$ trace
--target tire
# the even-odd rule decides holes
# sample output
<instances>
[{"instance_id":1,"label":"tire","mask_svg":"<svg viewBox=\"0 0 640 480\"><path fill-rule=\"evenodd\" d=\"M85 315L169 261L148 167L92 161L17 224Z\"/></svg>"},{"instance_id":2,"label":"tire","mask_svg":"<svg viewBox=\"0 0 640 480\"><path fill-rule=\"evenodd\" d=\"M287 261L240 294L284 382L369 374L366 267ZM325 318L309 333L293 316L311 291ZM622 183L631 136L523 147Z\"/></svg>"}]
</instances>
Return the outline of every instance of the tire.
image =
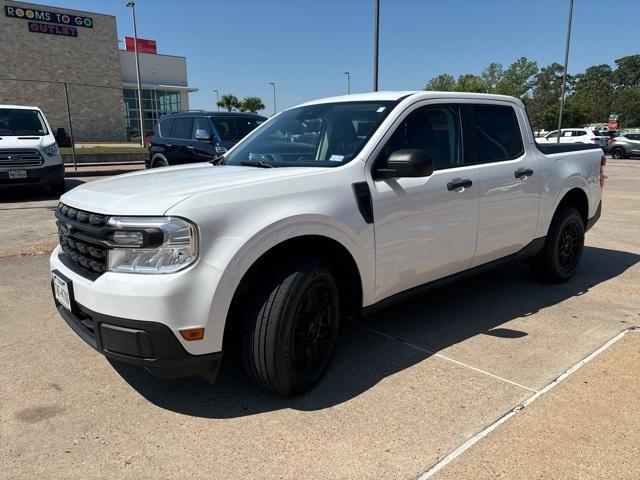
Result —
<instances>
[{"instance_id":1,"label":"tire","mask_svg":"<svg viewBox=\"0 0 640 480\"><path fill-rule=\"evenodd\" d=\"M619 148L619 147L612 150L612 157L615 159L624 159L626 156L626 154L623 148Z\"/></svg>"},{"instance_id":2,"label":"tire","mask_svg":"<svg viewBox=\"0 0 640 480\"><path fill-rule=\"evenodd\" d=\"M531 260L530 265L531 272L537 279L549 283L560 283L569 280L574 274L581 256L584 245L585 228L583 218L575 208L566 206L558 210L552 221L543 249L538 255Z\"/></svg>"},{"instance_id":3,"label":"tire","mask_svg":"<svg viewBox=\"0 0 640 480\"><path fill-rule=\"evenodd\" d=\"M168 167L169 165L168 160L164 157L161 155L156 155L152 160L151 164L151 168L157 168Z\"/></svg>"},{"instance_id":4,"label":"tire","mask_svg":"<svg viewBox=\"0 0 640 480\"><path fill-rule=\"evenodd\" d=\"M318 382L326 370L334 349L339 328L341 315L338 289L334 277L325 265L317 261L305 261L287 268L274 268L270 270L270 281L259 282L266 285L262 293L256 296L255 303L249 308L243 342L243 353L245 368L252 381L263 388L284 396L293 396L307 391Z\"/></svg>"}]
</instances>

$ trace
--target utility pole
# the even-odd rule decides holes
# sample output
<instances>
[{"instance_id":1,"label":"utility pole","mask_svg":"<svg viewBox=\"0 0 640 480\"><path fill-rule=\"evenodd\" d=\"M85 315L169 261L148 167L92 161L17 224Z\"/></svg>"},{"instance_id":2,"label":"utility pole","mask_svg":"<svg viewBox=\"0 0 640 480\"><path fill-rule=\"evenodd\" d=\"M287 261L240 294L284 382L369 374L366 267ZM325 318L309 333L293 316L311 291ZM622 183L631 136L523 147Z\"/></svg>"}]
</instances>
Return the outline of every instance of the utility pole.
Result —
<instances>
[{"instance_id":1,"label":"utility pole","mask_svg":"<svg viewBox=\"0 0 640 480\"><path fill-rule=\"evenodd\" d=\"M374 0L374 62L373 85L373 90L378 92L378 63L379 43L380 9L380 0Z\"/></svg>"},{"instance_id":2,"label":"utility pole","mask_svg":"<svg viewBox=\"0 0 640 480\"><path fill-rule=\"evenodd\" d=\"M347 76L347 83L348 87L347 92L349 94L351 93L350 82L350 72L347 71L343 73Z\"/></svg>"},{"instance_id":3,"label":"utility pole","mask_svg":"<svg viewBox=\"0 0 640 480\"><path fill-rule=\"evenodd\" d=\"M216 95L216 105L219 112L220 108L218 104L219 102L219 90L215 89L217 90L213 90L213 91Z\"/></svg>"},{"instance_id":4,"label":"utility pole","mask_svg":"<svg viewBox=\"0 0 640 480\"><path fill-rule=\"evenodd\" d=\"M273 97L274 111L273 115L276 115L277 111L276 102L276 86L275 82L269 82L271 86L272 84L273 90Z\"/></svg>"},{"instance_id":5,"label":"utility pole","mask_svg":"<svg viewBox=\"0 0 640 480\"><path fill-rule=\"evenodd\" d=\"M561 90L560 107L558 123L558 130L557 143L560 143L561 136L562 118L565 98L566 84L567 73L569 56L570 44L571 31L572 25L572 17L574 0L569 0L569 14L567 31L565 52L564 63L564 68L562 84Z\"/></svg>"},{"instance_id":6,"label":"utility pole","mask_svg":"<svg viewBox=\"0 0 640 480\"><path fill-rule=\"evenodd\" d=\"M142 92L141 85L140 71L138 49L138 43L136 19L135 10L135 1L131 1L126 4L126 6L132 9L132 15L134 31L134 49L135 55L136 71L138 95L139 116L140 128L140 143L144 148L144 137L143 114Z\"/></svg>"},{"instance_id":7,"label":"utility pole","mask_svg":"<svg viewBox=\"0 0 640 480\"><path fill-rule=\"evenodd\" d=\"M74 171L77 171L76 155L75 146L75 139L73 134L73 130L71 117L69 100L68 95L68 91L67 84L65 81L64 86L65 97L69 126L72 152L72 156L74 168Z\"/></svg>"}]
</instances>

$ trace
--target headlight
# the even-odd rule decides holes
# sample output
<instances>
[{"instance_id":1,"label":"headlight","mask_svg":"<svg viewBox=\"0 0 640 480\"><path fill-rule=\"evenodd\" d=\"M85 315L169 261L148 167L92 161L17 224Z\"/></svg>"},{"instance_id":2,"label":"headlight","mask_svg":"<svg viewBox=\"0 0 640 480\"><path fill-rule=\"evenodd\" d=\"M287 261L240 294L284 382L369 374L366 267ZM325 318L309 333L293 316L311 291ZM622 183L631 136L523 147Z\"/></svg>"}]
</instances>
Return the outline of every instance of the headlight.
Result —
<instances>
[{"instance_id":1,"label":"headlight","mask_svg":"<svg viewBox=\"0 0 640 480\"><path fill-rule=\"evenodd\" d=\"M59 155L59 150L58 145L56 143L43 147L43 149L47 156L51 157Z\"/></svg>"},{"instance_id":2,"label":"headlight","mask_svg":"<svg viewBox=\"0 0 640 480\"><path fill-rule=\"evenodd\" d=\"M197 230L194 225L182 219L174 217L110 217L107 222L107 226L113 229L109 239L112 249L108 250L107 261L107 270L117 272L152 274L174 273L194 263L197 258Z\"/></svg>"}]
</instances>

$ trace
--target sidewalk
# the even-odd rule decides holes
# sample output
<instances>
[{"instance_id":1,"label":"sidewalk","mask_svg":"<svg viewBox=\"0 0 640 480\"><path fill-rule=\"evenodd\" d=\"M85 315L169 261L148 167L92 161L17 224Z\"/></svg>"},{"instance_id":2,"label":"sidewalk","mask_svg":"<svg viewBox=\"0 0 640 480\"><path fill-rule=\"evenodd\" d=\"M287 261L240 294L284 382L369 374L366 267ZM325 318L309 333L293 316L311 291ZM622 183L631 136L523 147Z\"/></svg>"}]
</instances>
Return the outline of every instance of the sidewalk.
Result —
<instances>
[{"instance_id":1,"label":"sidewalk","mask_svg":"<svg viewBox=\"0 0 640 480\"><path fill-rule=\"evenodd\" d=\"M640 377L637 372L640 361L640 331L629 332L614 344L561 383L507 421L440 471L434 478L441 479L530 479L631 479L640 478Z\"/></svg>"}]
</instances>

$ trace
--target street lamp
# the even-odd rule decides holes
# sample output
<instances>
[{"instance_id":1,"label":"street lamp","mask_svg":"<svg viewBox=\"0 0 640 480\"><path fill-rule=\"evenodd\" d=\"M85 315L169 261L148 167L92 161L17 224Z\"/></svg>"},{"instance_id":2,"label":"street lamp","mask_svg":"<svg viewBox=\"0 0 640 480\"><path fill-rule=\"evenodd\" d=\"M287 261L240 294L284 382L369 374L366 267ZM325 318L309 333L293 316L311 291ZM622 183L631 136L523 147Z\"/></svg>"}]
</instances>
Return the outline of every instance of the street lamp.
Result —
<instances>
[{"instance_id":1,"label":"street lamp","mask_svg":"<svg viewBox=\"0 0 640 480\"><path fill-rule=\"evenodd\" d=\"M218 106L219 100L219 90L213 90L213 91L216 95L216 105L218 110L220 109L219 104Z\"/></svg>"},{"instance_id":2,"label":"street lamp","mask_svg":"<svg viewBox=\"0 0 640 480\"><path fill-rule=\"evenodd\" d=\"M574 0L569 0L569 13L567 33L566 42L564 64L564 68L562 84L561 90L560 107L558 123L557 143L560 143L561 137L562 118L564 105L568 64L570 44L571 31L572 23L572 18L573 6Z\"/></svg>"},{"instance_id":3,"label":"street lamp","mask_svg":"<svg viewBox=\"0 0 640 480\"><path fill-rule=\"evenodd\" d=\"M144 138L143 115L143 111L142 94L140 72L138 49L138 44L137 31L135 9L135 2L131 1L126 4L126 6L132 9L132 15L134 31L134 46L136 69L138 96L139 115L140 129L140 143L144 148Z\"/></svg>"},{"instance_id":4,"label":"street lamp","mask_svg":"<svg viewBox=\"0 0 640 480\"><path fill-rule=\"evenodd\" d=\"M275 82L268 82L272 85L273 89L273 98L274 110L274 114L272 115L276 115L277 111L276 102L276 86Z\"/></svg>"},{"instance_id":5,"label":"street lamp","mask_svg":"<svg viewBox=\"0 0 640 480\"><path fill-rule=\"evenodd\" d=\"M373 90L378 92L378 58L379 44L380 10L380 0L374 0L374 59Z\"/></svg>"},{"instance_id":6,"label":"street lamp","mask_svg":"<svg viewBox=\"0 0 640 480\"><path fill-rule=\"evenodd\" d=\"M349 95L351 91L350 84L350 72L347 71L343 73L347 76L347 81L348 88L347 90Z\"/></svg>"}]
</instances>

